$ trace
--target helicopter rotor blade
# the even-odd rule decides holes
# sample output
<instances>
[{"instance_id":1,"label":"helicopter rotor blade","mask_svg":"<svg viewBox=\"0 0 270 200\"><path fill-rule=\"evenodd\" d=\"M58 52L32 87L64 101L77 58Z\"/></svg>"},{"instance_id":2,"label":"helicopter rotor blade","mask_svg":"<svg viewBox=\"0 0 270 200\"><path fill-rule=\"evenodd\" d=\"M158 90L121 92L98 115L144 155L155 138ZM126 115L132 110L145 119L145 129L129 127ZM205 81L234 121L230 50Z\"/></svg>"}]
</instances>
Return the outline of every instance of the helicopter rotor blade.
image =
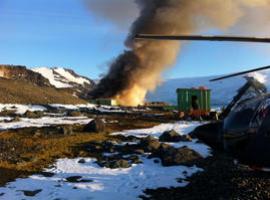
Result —
<instances>
[{"instance_id":1,"label":"helicopter rotor blade","mask_svg":"<svg viewBox=\"0 0 270 200\"><path fill-rule=\"evenodd\" d=\"M270 38L263 38L251 37L231 36L211 36L191 35L165 35L145 34L137 34L134 39L138 39L159 40L172 40L197 41L215 41L236 42L244 42L263 43L270 43ZM212 82L229 78L249 73L263 70L270 69L270 66L264 66L266 67L262 67L254 69L236 73L217 78L210 80Z\"/></svg>"},{"instance_id":2,"label":"helicopter rotor blade","mask_svg":"<svg viewBox=\"0 0 270 200\"><path fill-rule=\"evenodd\" d=\"M237 42L247 42L266 43L270 43L270 38L263 38L251 37L231 36L211 36L191 35L164 35L146 34L139 34L135 36L135 39L141 39L160 40L177 40L196 41L218 41Z\"/></svg>"},{"instance_id":3,"label":"helicopter rotor blade","mask_svg":"<svg viewBox=\"0 0 270 200\"><path fill-rule=\"evenodd\" d=\"M210 82L213 82L229 78L242 75L250 73L264 70L269 69L270 69L270 66L266 66L264 67L256 68L254 69L245 71L232 74L224 76L210 80Z\"/></svg>"}]
</instances>

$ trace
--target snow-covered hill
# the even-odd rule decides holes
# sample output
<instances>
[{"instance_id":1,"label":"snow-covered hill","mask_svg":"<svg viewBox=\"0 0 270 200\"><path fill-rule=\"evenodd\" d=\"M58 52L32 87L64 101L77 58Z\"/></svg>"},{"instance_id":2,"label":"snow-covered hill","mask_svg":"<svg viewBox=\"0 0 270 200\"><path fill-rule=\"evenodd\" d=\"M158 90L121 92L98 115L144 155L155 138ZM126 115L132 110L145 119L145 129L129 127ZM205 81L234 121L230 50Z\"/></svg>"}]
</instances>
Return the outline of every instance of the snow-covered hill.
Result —
<instances>
[{"instance_id":1,"label":"snow-covered hill","mask_svg":"<svg viewBox=\"0 0 270 200\"><path fill-rule=\"evenodd\" d=\"M173 79L165 81L162 85L157 88L156 91L148 94L147 100L152 101L162 101L169 102L176 105L177 96L176 98L176 88L190 88L194 87L205 86L212 90L212 106L222 106L227 104L233 97L238 89L245 83L245 79L242 77L236 77L215 82L211 82L208 80L215 78L215 76L208 77L188 78ZM264 72L249 74L257 76L260 79L265 79L266 86L270 89L270 71L264 71Z\"/></svg>"},{"instance_id":2,"label":"snow-covered hill","mask_svg":"<svg viewBox=\"0 0 270 200\"><path fill-rule=\"evenodd\" d=\"M83 85L81 86L88 85L92 85L93 83L93 81L85 77L83 77L77 74L73 71L69 69L61 68L53 68L42 67L38 68L33 68L32 70L40 74L44 77L48 79L51 85L55 86L57 88L70 88L74 87L74 84L79 85Z\"/></svg>"},{"instance_id":3,"label":"snow-covered hill","mask_svg":"<svg viewBox=\"0 0 270 200\"><path fill-rule=\"evenodd\" d=\"M65 89L65 88L74 90L74 95L81 98L86 99L88 98L88 93L91 91L95 84L92 80L83 76L76 74L73 70L64 68L53 68L41 67L39 68L33 68L32 70L37 73L41 74L44 77L49 80L50 84L57 88Z\"/></svg>"}]
</instances>

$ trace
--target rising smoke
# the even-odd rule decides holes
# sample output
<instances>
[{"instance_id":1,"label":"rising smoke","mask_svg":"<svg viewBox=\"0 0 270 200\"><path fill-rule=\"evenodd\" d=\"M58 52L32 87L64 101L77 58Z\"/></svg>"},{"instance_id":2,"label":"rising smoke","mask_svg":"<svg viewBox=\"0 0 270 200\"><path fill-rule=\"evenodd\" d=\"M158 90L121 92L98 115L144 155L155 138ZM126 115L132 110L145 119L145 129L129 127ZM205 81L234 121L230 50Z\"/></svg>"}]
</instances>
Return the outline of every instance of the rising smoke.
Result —
<instances>
[{"instance_id":1,"label":"rising smoke","mask_svg":"<svg viewBox=\"0 0 270 200\"><path fill-rule=\"evenodd\" d=\"M139 16L131 27L129 35L125 43L128 49L121 54L114 62L111 66L108 73L100 82L90 96L94 98L115 98L121 105L135 106L143 103L146 95L148 91L153 91L161 81L161 75L163 71L173 65L179 52L181 46L181 42L170 41L134 40L134 36L139 33L150 34L165 34L169 35L184 34L192 34L214 28L219 29L224 31L232 28L251 13L249 10L263 8L264 12L259 15L268 16L270 12L270 0L134 0L140 11ZM107 1L106 5L114 2Z\"/></svg>"}]
</instances>

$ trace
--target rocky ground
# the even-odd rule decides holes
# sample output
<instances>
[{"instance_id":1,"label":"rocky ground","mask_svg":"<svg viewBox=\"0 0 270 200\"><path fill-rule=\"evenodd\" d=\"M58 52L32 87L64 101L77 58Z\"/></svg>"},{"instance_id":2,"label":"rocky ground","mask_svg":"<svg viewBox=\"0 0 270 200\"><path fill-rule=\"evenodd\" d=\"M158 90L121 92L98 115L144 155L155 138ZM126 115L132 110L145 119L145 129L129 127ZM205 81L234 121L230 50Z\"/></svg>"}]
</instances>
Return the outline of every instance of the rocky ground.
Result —
<instances>
[{"instance_id":1,"label":"rocky ground","mask_svg":"<svg viewBox=\"0 0 270 200\"><path fill-rule=\"evenodd\" d=\"M135 132L131 132L126 135L119 134L111 135L109 133L131 129L149 128L165 122L174 122L174 115L166 115L157 118L153 113L144 114L140 113L101 113L97 110L89 112L83 109L79 111L70 110L58 112L57 114L65 113L66 117L79 117L83 115L96 120L86 124L57 125L48 127L24 128L12 130L3 130L0 134L0 186L4 186L9 182L19 177L26 177L32 174L39 174L47 179L56 177L55 172L44 172L43 170L60 158L79 159L75 161L76 165L99 167L112 170L110 174L115 170L128 170L131 166L146 163L150 160L161 166L160 171L168 167L177 167L170 170L161 172L160 176L171 176L177 168L185 166L189 168L195 165L203 170L189 177L187 170L177 179L180 184L190 183L185 187L179 187L152 189L147 189L140 195L140 199L154 199L158 200L169 199L239 199L270 199L270 173L255 171L251 171L244 167L235 164L233 158L220 151L213 149L212 156L208 157L199 153L192 148L197 143L194 135L180 135L174 130L165 131L160 135L154 135L146 137L137 137ZM69 177L61 177L61 183L58 187L64 187L63 182L74 184L74 190L78 189L76 184L90 184L95 180L76 173L70 173ZM6 122L20 121L22 117L37 119L46 115L43 111L28 112L18 115L12 111L12 118ZM34 189L24 189L20 191L26 199L36 197L44 192L44 187ZM5 110L1 114L6 117L11 114ZM181 142L189 145L179 146L173 144ZM5 197L5 192L0 193L0 199ZM92 157L96 160L88 160ZM66 162L74 162L70 160Z\"/></svg>"},{"instance_id":2,"label":"rocky ground","mask_svg":"<svg viewBox=\"0 0 270 200\"><path fill-rule=\"evenodd\" d=\"M191 200L205 199L206 200L213 199L228 200L226 199L243 200L257 200L270 199L270 173L257 171L250 171L244 168L235 165L232 158L225 155L222 153L218 152L212 157L210 157L202 161L200 164L205 171L201 173L196 174L187 180L191 182L187 187L181 188L172 188L168 189L164 188L161 188L157 190L147 190L144 192L148 195L141 198L143 199L150 199L161 200L165 199L172 200L184 199Z\"/></svg>"}]
</instances>

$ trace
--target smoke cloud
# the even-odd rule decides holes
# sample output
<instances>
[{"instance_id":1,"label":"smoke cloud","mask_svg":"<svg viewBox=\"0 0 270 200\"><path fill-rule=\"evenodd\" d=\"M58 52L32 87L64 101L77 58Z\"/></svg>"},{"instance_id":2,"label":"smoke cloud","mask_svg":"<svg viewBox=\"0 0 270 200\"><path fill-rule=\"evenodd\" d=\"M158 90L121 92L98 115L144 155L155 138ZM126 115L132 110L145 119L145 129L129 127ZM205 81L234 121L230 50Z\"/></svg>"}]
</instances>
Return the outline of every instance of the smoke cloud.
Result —
<instances>
[{"instance_id":1,"label":"smoke cloud","mask_svg":"<svg viewBox=\"0 0 270 200\"><path fill-rule=\"evenodd\" d=\"M136 4L135 4L133 0L86 0L86 4L94 15L98 17L109 21L113 23L118 28L122 30L125 30L129 28L131 24L138 15L139 11Z\"/></svg>"},{"instance_id":2,"label":"smoke cloud","mask_svg":"<svg viewBox=\"0 0 270 200\"><path fill-rule=\"evenodd\" d=\"M120 55L111 66L109 72L100 82L90 96L94 98L115 98L121 105L135 106L143 103L146 95L148 91L152 91L160 84L162 72L174 64L182 44L176 41L162 41L140 40L134 40L134 36L139 33L150 34L164 34L168 35L185 34L192 34L214 28L225 31L229 29L233 29L236 26L241 26L241 22L250 15L252 9L261 9L260 18L265 20L265 22L269 22L270 4L270 0L191 0L135 0L140 12L138 17L131 27L129 36L126 41L127 50ZM257 27L255 23L248 28L264 29L264 27Z\"/></svg>"}]
</instances>

